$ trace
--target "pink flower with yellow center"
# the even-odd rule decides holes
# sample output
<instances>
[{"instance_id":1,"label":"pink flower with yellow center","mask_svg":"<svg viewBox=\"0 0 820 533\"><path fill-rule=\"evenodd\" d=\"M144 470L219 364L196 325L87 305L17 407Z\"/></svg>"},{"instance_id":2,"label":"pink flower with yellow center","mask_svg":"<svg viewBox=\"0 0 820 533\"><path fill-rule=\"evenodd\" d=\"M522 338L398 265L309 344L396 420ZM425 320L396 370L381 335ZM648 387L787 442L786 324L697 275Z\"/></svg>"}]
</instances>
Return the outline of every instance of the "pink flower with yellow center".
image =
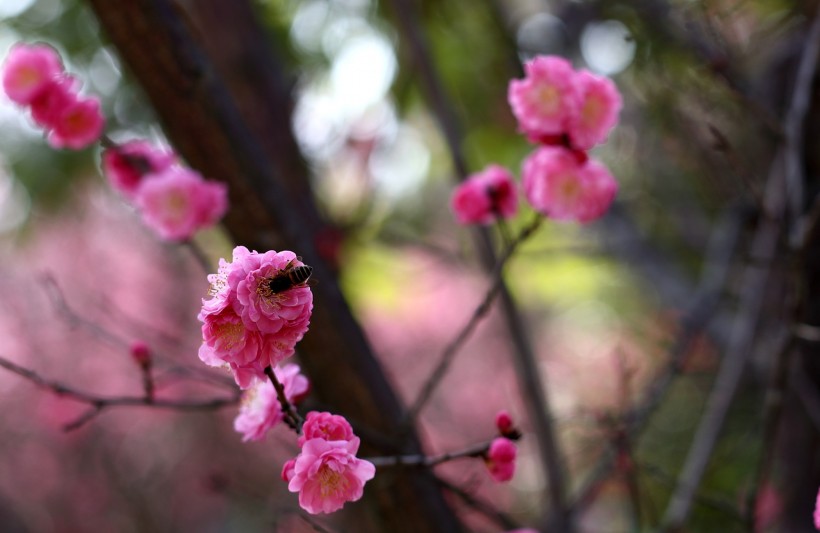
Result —
<instances>
[{"instance_id":1,"label":"pink flower with yellow center","mask_svg":"<svg viewBox=\"0 0 820 533\"><path fill-rule=\"evenodd\" d=\"M605 213L614 199L617 189L617 183L604 165L592 160L581 161L574 151L559 147L542 147L531 154L524 162L522 182L526 198L535 210L554 220L587 222L597 219Z\"/></svg>"},{"instance_id":2,"label":"pink flower with yellow center","mask_svg":"<svg viewBox=\"0 0 820 533\"><path fill-rule=\"evenodd\" d=\"M608 135L617 122L619 113L622 106L622 99L614 83L608 78L595 75L585 70L577 72L575 79L579 97L579 105L573 109L568 121L567 131L574 149L587 150L600 143L605 142Z\"/></svg>"},{"instance_id":3,"label":"pink flower with yellow center","mask_svg":"<svg viewBox=\"0 0 820 533\"><path fill-rule=\"evenodd\" d=\"M105 122L98 99L93 97L82 99L77 97L74 101L70 102L57 113L48 136L48 143L55 148L68 148L77 150L85 148L96 142L102 134Z\"/></svg>"},{"instance_id":4,"label":"pink flower with yellow center","mask_svg":"<svg viewBox=\"0 0 820 533\"><path fill-rule=\"evenodd\" d=\"M521 80L512 80L509 85L508 98L513 113L518 121L520 130L533 139L549 136L561 135L565 133L568 119L578 104L578 95L574 80L575 72L568 60L555 56L539 56L524 64L525 78Z\"/></svg>"},{"instance_id":5,"label":"pink flower with yellow center","mask_svg":"<svg viewBox=\"0 0 820 533\"><path fill-rule=\"evenodd\" d=\"M200 174L190 169L179 166L173 166L161 172L150 175L138 188L134 202L140 210L145 224L154 230L164 239L178 241L190 238L196 231L213 225L222 217L227 209L227 190L225 184L204 180Z\"/></svg>"},{"instance_id":6,"label":"pink flower with yellow center","mask_svg":"<svg viewBox=\"0 0 820 533\"><path fill-rule=\"evenodd\" d=\"M299 493L299 505L309 513L313 514L334 512L342 508L346 502L359 500L363 494L364 484L375 476L375 467L372 463L355 457L360 441L355 437L348 441L330 441L319 438L307 440L302 447L302 451L294 463L292 471L283 472L283 476L290 476L288 487L290 491Z\"/></svg>"},{"instance_id":7,"label":"pink flower with yellow center","mask_svg":"<svg viewBox=\"0 0 820 533\"><path fill-rule=\"evenodd\" d=\"M47 88L52 81L63 74L63 67L58 53L49 46L41 44L30 45L24 44L16 44L10 50L2 70L2 83L3 89L7 96L17 104L28 105Z\"/></svg>"}]
</instances>

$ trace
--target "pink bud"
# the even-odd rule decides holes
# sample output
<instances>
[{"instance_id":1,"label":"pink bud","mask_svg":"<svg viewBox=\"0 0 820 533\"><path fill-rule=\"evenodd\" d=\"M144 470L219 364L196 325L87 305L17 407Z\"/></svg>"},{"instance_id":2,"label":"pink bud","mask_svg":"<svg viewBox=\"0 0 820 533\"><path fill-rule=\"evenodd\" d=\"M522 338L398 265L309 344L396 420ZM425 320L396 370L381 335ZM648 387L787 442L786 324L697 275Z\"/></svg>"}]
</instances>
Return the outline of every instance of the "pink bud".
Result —
<instances>
[{"instance_id":1,"label":"pink bud","mask_svg":"<svg viewBox=\"0 0 820 533\"><path fill-rule=\"evenodd\" d=\"M132 343L130 350L132 358L140 365L144 367L150 365L151 361L151 355L149 346L144 341L136 341Z\"/></svg>"},{"instance_id":2,"label":"pink bud","mask_svg":"<svg viewBox=\"0 0 820 533\"><path fill-rule=\"evenodd\" d=\"M488 450L485 462L491 476L496 482L505 482L512 479L515 469L515 461L517 453L517 449L514 443L506 438L500 437L493 440Z\"/></svg>"},{"instance_id":3,"label":"pink bud","mask_svg":"<svg viewBox=\"0 0 820 533\"><path fill-rule=\"evenodd\" d=\"M295 473L296 458L292 458L286 462L283 466L281 473L281 477L283 481L288 482L294 477Z\"/></svg>"},{"instance_id":4,"label":"pink bud","mask_svg":"<svg viewBox=\"0 0 820 533\"><path fill-rule=\"evenodd\" d=\"M507 433L513 429L513 423L512 418L506 410L502 410L497 413L496 418L496 425L500 433L503 435Z\"/></svg>"}]
</instances>

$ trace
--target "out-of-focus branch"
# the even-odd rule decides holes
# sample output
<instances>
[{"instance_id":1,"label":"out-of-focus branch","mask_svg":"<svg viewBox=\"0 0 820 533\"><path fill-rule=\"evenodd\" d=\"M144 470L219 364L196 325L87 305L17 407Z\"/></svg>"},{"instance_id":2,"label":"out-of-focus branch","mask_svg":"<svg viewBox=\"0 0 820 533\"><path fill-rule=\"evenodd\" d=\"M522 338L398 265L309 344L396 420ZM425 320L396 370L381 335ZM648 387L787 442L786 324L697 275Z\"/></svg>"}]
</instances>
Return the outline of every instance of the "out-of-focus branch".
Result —
<instances>
[{"instance_id":1,"label":"out-of-focus branch","mask_svg":"<svg viewBox=\"0 0 820 533\"><path fill-rule=\"evenodd\" d=\"M457 459L473 457L471 458L486 456L490 446L490 442L486 442L453 452L446 452L438 455L428 456L415 454L409 455L378 457L367 458L368 461L372 463L377 467L404 466L412 466L431 467Z\"/></svg>"},{"instance_id":2,"label":"out-of-focus branch","mask_svg":"<svg viewBox=\"0 0 820 533\"><path fill-rule=\"evenodd\" d=\"M502 313L513 345L513 357L522 394L537 439L540 458L548 484L547 490L551 508L545 520L545 529L572 533L575 528L569 521L566 503L566 486L563 461L550 415L549 399L540 375L534 352L518 309L503 280L499 286ZM419 75L420 83L444 133L457 176L460 181L466 180L468 173L466 159L461 147L462 139L458 120L453 111L454 107L448 98L437 70L415 8L410 0L392 0L397 22L404 36ZM492 236L486 228L481 227L474 230L482 265L489 273L497 262Z\"/></svg>"},{"instance_id":3,"label":"out-of-focus branch","mask_svg":"<svg viewBox=\"0 0 820 533\"><path fill-rule=\"evenodd\" d=\"M680 373L685 358L694 339L707 328L719 307L721 294L726 284L731 267L748 215L748 210L741 206L734 206L729 208L721 218L712 234L705 256L704 267L697 291L681 321L681 329L667 353L667 362L656 374L640 402L622 416L621 422L633 442L640 437L647 423L665 397L676 376ZM577 493L573 505L573 512L578 514L593 501L599 484L609 476L617 458L617 449L608 450L599 462L591 471L582 487Z\"/></svg>"},{"instance_id":4,"label":"out-of-focus branch","mask_svg":"<svg viewBox=\"0 0 820 533\"><path fill-rule=\"evenodd\" d=\"M503 268L521 243L530 237L537 229L543 220L541 216L537 216L532 223L525 227L500 256L491 276L491 284L484 297L471 316L455 337L444 349L438 359L438 363L425 382L415 401L409 409L407 416L409 421L413 421L426 404L446 373L455 356L481 320L489 311L493 302L500 292L503 281Z\"/></svg>"},{"instance_id":5,"label":"out-of-focus branch","mask_svg":"<svg viewBox=\"0 0 820 533\"><path fill-rule=\"evenodd\" d=\"M820 47L820 17L815 17L800 62L798 73L784 127L786 134L776 154L768 177L765 198L765 217L761 218L751 248L751 260L743 274L739 312L733 325L728 346L704 414L663 520L664 526L673 531L683 526L688 516L693 497L697 490L736 391L755 337L755 328L763 306L763 300L771 266L774 260L783 227L791 190L789 186L790 158L799 157L801 148L792 144L801 138L807 98L812 86Z\"/></svg>"},{"instance_id":6,"label":"out-of-focus branch","mask_svg":"<svg viewBox=\"0 0 820 533\"><path fill-rule=\"evenodd\" d=\"M159 398L146 394L142 396L102 396L72 388L58 381L50 380L32 370L17 364L0 356L0 367L20 376L41 388L49 390L60 396L69 398L90 405L91 409L82 415L76 420L66 425L64 429L68 430L75 429L92 419L104 409L116 407L145 407L184 411L210 411L238 404L239 400L239 393L229 397L210 398L199 400L176 400Z\"/></svg>"},{"instance_id":7,"label":"out-of-focus branch","mask_svg":"<svg viewBox=\"0 0 820 533\"><path fill-rule=\"evenodd\" d=\"M505 530L510 530L519 528L520 524L491 504L478 498L463 488L442 478L437 478L438 483L461 500L464 504L495 522Z\"/></svg>"}]
</instances>

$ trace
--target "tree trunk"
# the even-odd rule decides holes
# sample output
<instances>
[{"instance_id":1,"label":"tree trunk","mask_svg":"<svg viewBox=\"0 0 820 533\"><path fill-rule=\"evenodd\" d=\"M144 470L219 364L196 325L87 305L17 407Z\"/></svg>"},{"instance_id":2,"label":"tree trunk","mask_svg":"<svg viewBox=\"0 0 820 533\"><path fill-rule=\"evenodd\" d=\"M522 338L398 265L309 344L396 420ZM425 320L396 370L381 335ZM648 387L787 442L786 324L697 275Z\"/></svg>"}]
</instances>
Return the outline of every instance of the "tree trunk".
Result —
<instances>
[{"instance_id":1,"label":"tree trunk","mask_svg":"<svg viewBox=\"0 0 820 533\"><path fill-rule=\"evenodd\" d=\"M120 2L88 0L105 31L148 96L176 149L191 165L207 176L230 185L231 208L223 223L236 242L260 251L292 249L314 268L314 274L321 282L314 287L315 306L310 330L299 345L300 362L312 381L314 398L350 418L363 440L361 455L376 453L418 453L420 446L417 435L400 433L403 407L383 373L336 283L332 254L322 253L322 241L334 232L319 216L307 178L307 171L290 129L292 103L289 81L271 52L272 44L258 24L248 0L202 0L179 2L168 0L132 0ZM419 470L380 472L365 490L365 498L344 513L345 527L352 531L431 532L460 531L459 521L447 505L431 473Z\"/></svg>"}]
</instances>

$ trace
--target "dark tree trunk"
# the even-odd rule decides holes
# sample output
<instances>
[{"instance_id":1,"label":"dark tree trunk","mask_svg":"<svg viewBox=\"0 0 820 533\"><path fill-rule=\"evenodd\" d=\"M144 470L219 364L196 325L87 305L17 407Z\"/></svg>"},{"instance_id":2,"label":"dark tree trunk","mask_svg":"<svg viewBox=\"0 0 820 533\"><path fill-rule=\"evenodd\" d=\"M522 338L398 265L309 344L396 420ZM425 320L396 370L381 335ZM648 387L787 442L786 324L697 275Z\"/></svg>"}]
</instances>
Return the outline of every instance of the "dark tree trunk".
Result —
<instances>
[{"instance_id":1,"label":"dark tree trunk","mask_svg":"<svg viewBox=\"0 0 820 533\"><path fill-rule=\"evenodd\" d=\"M247 1L201 0L181 2L166 0L132 0L120 2L88 0L107 35L146 92L175 147L190 164L208 177L226 182L230 186L231 209L224 223L236 242L257 250L292 249L311 265L320 283L314 288L315 306L310 330L299 346L300 362L312 380L314 397L352 420L364 440L361 455L390 452L414 453L421 448L416 434L401 435L398 427L404 409L383 373L335 282L333 256L321 253L321 241L333 232L320 218L308 183L306 166L299 153L290 128L292 102L289 83ZM460 530L460 524L445 501L432 475L419 469L381 473L366 487L364 500L344 515L349 531L440 532Z\"/></svg>"}]
</instances>

